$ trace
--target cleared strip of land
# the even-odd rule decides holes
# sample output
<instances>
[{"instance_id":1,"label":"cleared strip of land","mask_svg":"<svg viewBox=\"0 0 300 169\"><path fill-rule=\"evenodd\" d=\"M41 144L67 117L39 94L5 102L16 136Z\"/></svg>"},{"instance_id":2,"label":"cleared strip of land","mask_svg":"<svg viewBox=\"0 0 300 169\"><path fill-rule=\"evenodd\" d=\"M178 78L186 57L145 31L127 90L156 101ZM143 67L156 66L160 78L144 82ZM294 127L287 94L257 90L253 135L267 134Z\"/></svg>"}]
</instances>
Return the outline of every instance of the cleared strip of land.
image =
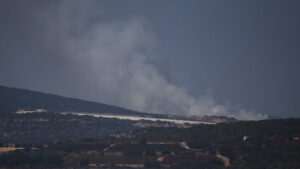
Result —
<instances>
[{"instance_id":1,"label":"cleared strip of land","mask_svg":"<svg viewBox=\"0 0 300 169\"><path fill-rule=\"evenodd\" d=\"M24 147L0 147L0 153L9 152L19 150L24 150ZM32 150L37 150L39 149L34 147L32 148L30 149Z\"/></svg>"},{"instance_id":2,"label":"cleared strip of land","mask_svg":"<svg viewBox=\"0 0 300 169\"><path fill-rule=\"evenodd\" d=\"M71 114L83 116L87 115L90 116L97 117L108 118L112 118L124 120L130 120L137 121L141 120L156 121L171 122L179 124L215 124L217 123L209 122L197 121L187 120L169 119L160 118L148 117L133 116L119 115L109 115L103 114L91 113L73 112L68 112ZM69 114L67 113L61 113L64 114Z\"/></svg>"},{"instance_id":3,"label":"cleared strip of land","mask_svg":"<svg viewBox=\"0 0 300 169\"><path fill-rule=\"evenodd\" d=\"M16 147L0 147L0 152L8 152L18 150L24 150L24 148L22 147L14 148Z\"/></svg>"}]
</instances>

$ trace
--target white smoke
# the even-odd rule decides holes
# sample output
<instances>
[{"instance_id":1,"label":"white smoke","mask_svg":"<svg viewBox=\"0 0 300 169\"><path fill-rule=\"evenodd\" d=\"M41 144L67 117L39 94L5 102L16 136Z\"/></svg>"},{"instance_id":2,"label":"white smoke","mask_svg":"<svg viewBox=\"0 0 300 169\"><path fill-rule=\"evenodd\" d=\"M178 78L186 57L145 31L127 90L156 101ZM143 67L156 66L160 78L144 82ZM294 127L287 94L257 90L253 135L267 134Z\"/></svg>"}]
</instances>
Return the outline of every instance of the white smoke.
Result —
<instances>
[{"instance_id":1,"label":"white smoke","mask_svg":"<svg viewBox=\"0 0 300 169\"><path fill-rule=\"evenodd\" d=\"M261 114L246 111L241 109L223 105L216 103L212 96L204 95L197 98L190 96L186 89L177 86L167 81L165 77L159 73L157 67L149 62L149 58L156 43L156 38L154 33L149 28L149 24L145 18L141 17L134 17L130 19L119 21L112 21L92 20L95 18L90 13L92 5L85 5L83 11L78 14L77 6L72 5L72 2L64 1L58 9L57 14L53 17L60 17L58 24L63 27L59 29L59 35L63 40L66 53L65 58L70 65L67 67L74 72L85 72L75 76L72 83L80 89L84 89L84 91L79 91L88 99L106 103L144 112L149 112L184 115L186 114L195 115L217 115L234 117L240 119L254 120L267 118ZM43 16L50 17L47 13ZM73 19L79 16L79 19ZM55 19L56 23L59 20Z\"/></svg>"}]
</instances>

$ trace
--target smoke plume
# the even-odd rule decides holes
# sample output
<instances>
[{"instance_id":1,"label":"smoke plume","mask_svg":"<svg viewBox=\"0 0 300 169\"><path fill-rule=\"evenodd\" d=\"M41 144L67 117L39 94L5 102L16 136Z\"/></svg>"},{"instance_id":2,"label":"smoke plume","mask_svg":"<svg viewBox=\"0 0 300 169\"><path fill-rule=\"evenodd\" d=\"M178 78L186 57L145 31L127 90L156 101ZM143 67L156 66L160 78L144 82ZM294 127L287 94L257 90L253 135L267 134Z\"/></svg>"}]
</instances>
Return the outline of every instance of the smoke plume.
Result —
<instances>
[{"instance_id":1,"label":"smoke plume","mask_svg":"<svg viewBox=\"0 0 300 169\"><path fill-rule=\"evenodd\" d=\"M38 22L41 29L40 35L42 43L38 45L42 50L38 57L46 58L40 63L39 69L43 70L44 74L43 82L36 82L41 84L41 86L45 83L51 83L53 88L61 88L61 91L57 90L52 90L52 92L106 103L144 112L150 112L183 115L187 114L192 115L217 115L234 117L240 119L254 120L267 118L262 114L247 111L233 106L229 106L216 103L212 96L208 95L203 95L196 98L189 95L187 89L175 85L170 82L158 71L157 67L149 62L149 58L159 39L151 29L151 23L145 18L140 16L119 20L106 20L102 18L102 14L108 11L102 11L93 7L93 4L67 1L61 1L58 5L39 11L35 17ZM49 62L57 64L54 66L48 66Z\"/></svg>"}]
</instances>

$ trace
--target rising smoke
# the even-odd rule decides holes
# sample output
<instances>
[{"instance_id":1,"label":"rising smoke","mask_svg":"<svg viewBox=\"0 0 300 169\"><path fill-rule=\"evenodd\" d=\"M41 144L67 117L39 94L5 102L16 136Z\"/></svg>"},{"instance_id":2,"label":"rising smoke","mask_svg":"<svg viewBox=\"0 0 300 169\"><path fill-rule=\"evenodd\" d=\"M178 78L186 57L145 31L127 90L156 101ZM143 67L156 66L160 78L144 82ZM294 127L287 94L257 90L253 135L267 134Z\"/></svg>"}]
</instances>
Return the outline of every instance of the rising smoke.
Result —
<instances>
[{"instance_id":1,"label":"rising smoke","mask_svg":"<svg viewBox=\"0 0 300 169\"><path fill-rule=\"evenodd\" d=\"M43 27L42 39L43 43L43 57L47 57L47 62L51 62L56 63L55 69L51 66L47 68L48 76L51 81L56 81L56 87L63 87L65 94L73 93L73 96L106 103L144 112L149 112L175 114L184 115L184 114L197 115L217 115L234 117L240 119L254 120L267 118L266 116L258 113L246 111L242 109L216 103L212 96L208 95L204 95L196 98L188 94L187 90L169 82L158 70L156 66L150 63L151 51L154 50L157 38L151 29L151 25L146 18L133 16L132 18L120 20L106 20L102 18L102 12L95 8L93 4L67 1L61 1L58 5L39 12L36 17ZM50 51L55 51L53 56L48 56ZM48 72L56 72L55 75Z\"/></svg>"}]
</instances>

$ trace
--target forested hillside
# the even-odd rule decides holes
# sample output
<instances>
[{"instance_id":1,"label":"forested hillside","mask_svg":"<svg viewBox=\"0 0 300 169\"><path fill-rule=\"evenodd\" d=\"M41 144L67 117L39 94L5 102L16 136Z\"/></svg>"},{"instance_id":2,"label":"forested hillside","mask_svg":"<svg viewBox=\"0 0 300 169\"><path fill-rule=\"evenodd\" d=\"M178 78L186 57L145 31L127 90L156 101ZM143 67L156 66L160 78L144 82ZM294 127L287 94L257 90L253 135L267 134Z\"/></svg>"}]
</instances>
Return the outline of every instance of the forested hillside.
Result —
<instances>
[{"instance_id":1,"label":"forested hillside","mask_svg":"<svg viewBox=\"0 0 300 169\"><path fill-rule=\"evenodd\" d=\"M38 92L22 89L12 88L0 86L0 112L8 112L15 111L18 109L34 110L37 109L45 109L49 111L58 112L70 111L89 112L105 113L120 114L141 115L142 113L135 111L125 109L100 103L92 102L73 98L69 98L46 93Z\"/></svg>"}]
</instances>

